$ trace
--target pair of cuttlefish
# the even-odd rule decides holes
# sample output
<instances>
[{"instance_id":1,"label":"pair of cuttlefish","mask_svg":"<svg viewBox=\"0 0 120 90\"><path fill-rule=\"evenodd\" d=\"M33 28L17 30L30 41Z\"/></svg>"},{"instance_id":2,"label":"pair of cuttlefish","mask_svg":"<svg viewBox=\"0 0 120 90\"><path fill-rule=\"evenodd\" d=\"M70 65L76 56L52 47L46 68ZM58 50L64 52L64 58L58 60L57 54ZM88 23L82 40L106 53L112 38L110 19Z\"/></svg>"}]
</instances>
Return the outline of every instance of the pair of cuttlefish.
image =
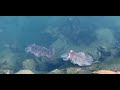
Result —
<instances>
[{"instance_id":1,"label":"pair of cuttlefish","mask_svg":"<svg viewBox=\"0 0 120 90\"><path fill-rule=\"evenodd\" d=\"M62 57L64 61L69 61L74 64L76 64L80 66L88 66L92 64L93 62L93 58L89 55L83 52L76 52L72 50L68 51L68 52L61 55L61 59ZM27 46L25 49L26 52L29 53L30 53L36 56L37 57L43 57L52 58L53 57L55 53L55 49L49 49L45 47L34 44Z\"/></svg>"}]
</instances>

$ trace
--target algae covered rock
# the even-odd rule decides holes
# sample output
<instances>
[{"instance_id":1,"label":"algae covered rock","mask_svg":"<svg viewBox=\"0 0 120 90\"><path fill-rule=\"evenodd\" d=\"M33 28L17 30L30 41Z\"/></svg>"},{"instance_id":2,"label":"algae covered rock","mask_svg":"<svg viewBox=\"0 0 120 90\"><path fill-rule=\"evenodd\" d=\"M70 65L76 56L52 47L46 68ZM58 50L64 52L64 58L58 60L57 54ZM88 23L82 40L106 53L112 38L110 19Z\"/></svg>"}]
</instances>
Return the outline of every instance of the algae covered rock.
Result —
<instances>
[{"instance_id":1,"label":"algae covered rock","mask_svg":"<svg viewBox=\"0 0 120 90\"><path fill-rule=\"evenodd\" d=\"M101 64L101 69L108 70L120 71L120 64L103 64L102 66Z\"/></svg>"},{"instance_id":2,"label":"algae covered rock","mask_svg":"<svg viewBox=\"0 0 120 90\"><path fill-rule=\"evenodd\" d=\"M19 67L19 63L17 62L20 62L20 59L18 55L10 50L11 49L4 49L4 50L0 52L0 68L4 69L2 68L8 68L12 70L17 70L21 67Z\"/></svg>"},{"instance_id":3,"label":"algae covered rock","mask_svg":"<svg viewBox=\"0 0 120 90\"><path fill-rule=\"evenodd\" d=\"M99 62L94 64L89 67L84 67L85 70L89 70L93 72L95 71L102 70L107 70L116 71L120 71L120 60L118 59L109 59L111 60L106 60L102 62Z\"/></svg>"},{"instance_id":4,"label":"algae covered rock","mask_svg":"<svg viewBox=\"0 0 120 90\"><path fill-rule=\"evenodd\" d=\"M103 29L96 30L97 40L96 44L97 43L99 44L97 45L105 46L109 48L110 47L115 43L112 42L115 42L115 38L112 30L107 28L101 28Z\"/></svg>"},{"instance_id":5,"label":"algae covered rock","mask_svg":"<svg viewBox=\"0 0 120 90\"><path fill-rule=\"evenodd\" d=\"M56 69L52 71L47 74L64 74L64 72L62 70Z\"/></svg>"},{"instance_id":6,"label":"algae covered rock","mask_svg":"<svg viewBox=\"0 0 120 90\"><path fill-rule=\"evenodd\" d=\"M23 69L32 70L36 70L37 64L38 63L34 61L36 60L30 59L25 59L27 60L23 61L22 66L23 64Z\"/></svg>"},{"instance_id":7,"label":"algae covered rock","mask_svg":"<svg viewBox=\"0 0 120 90\"><path fill-rule=\"evenodd\" d=\"M109 70L116 71L120 71L120 59L118 58L113 58L109 60L105 60L103 63L99 64L99 70Z\"/></svg>"},{"instance_id":8,"label":"algae covered rock","mask_svg":"<svg viewBox=\"0 0 120 90\"><path fill-rule=\"evenodd\" d=\"M61 69L56 69L48 73L49 74L92 74L92 72L87 70L84 70L80 68L76 67L69 67L71 68Z\"/></svg>"},{"instance_id":9,"label":"algae covered rock","mask_svg":"<svg viewBox=\"0 0 120 90\"><path fill-rule=\"evenodd\" d=\"M67 74L91 74L93 73L87 70L84 70L80 68L67 68L66 70Z\"/></svg>"},{"instance_id":10,"label":"algae covered rock","mask_svg":"<svg viewBox=\"0 0 120 90\"><path fill-rule=\"evenodd\" d=\"M13 70L7 69L0 69L0 74L13 74L15 72Z\"/></svg>"},{"instance_id":11,"label":"algae covered rock","mask_svg":"<svg viewBox=\"0 0 120 90\"><path fill-rule=\"evenodd\" d=\"M85 70L94 71L102 69L101 68L101 64L99 63L94 63L96 64L92 64L92 65L88 67L84 67Z\"/></svg>"},{"instance_id":12,"label":"algae covered rock","mask_svg":"<svg viewBox=\"0 0 120 90\"><path fill-rule=\"evenodd\" d=\"M112 30L108 28L100 28L95 31L96 32L96 40L93 42L90 45L86 46L85 45L80 45L81 48L82 48L82 51L90 53L94 58L95 59L98 60L100 58L102 59L103 58L103 59L106 59L106 57L108 58L110 56L110 54L112 54L111 49L113 47L113 45L115 45L115 41L117 40L115 38ZM99 46L102 47L102 49L100 48L100 50L98 50L99 48ZM103 51L100 51L101 50L103 49ZM99 51L99 54L98 54L98 51ZM101 57L103 57L101 58Z\"/></svg>"},{"instance_id":13,"label":"algae covered rock","mask_svg":"<svg viewBox=\"0 0 120 90\"><path fill-rule=\"evenodd\" d=\"M112 53L106 48L108 47L103 46L99 46L97 49L97 51L98 57L100 61L106 60L107 58L111 56Z\"/></svg>"}]
</instances>

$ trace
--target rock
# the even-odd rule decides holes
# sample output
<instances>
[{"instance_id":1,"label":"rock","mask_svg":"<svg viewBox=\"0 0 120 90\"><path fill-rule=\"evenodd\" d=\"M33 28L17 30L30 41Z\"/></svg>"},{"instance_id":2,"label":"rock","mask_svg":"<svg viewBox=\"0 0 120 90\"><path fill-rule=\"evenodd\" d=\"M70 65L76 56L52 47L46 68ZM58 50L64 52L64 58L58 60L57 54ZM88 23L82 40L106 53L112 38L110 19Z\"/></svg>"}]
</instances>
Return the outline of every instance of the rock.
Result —
<instances>
[{"instance_id":1,"label":"rock","mask_svg":"<svg viewBox=\"0 0 120 90\"><path fill-rule=\"evenodd\" d=\"M103 64L102 66L101 64L101 69L108 70L112 70L119 71L120 69L120 64Z\"/></svg>"},{"instance_id":2,"label":"rock","mask_svg":"<svg viewBox=\"0 0 120 90\"><path fill-rule=\"evenodd\" d=\"M63 71L58 69L56 69L52 71L47 74L63 74Z\"/></svg>"},{"instance_id":3,"label":"rock","mask_svg":"<svg viewBox=\"0 0 120 90\"><path fill-rule=\"evenodd\" d=\"M75 65L69 62L64 62L63 65L60 66L59 69L66 69L70 67L75 67L79 65Z\"/></svg>"},{"instance_id":4,"label":"rock","mask_svg":"<svg viewBox=\"0 0 120 90\"><path fill-rule=\"evenodd\" d=\"M80 68L67 68L66 70L67 74L90 74L93 73L87 70L84 70Z\"/></svg>"},{"instance_id":5,"label":"rock","mask_svg":"<svg viewBox=\"0 0 120 90\"><path fill-rule=\"evenodd\" d=\"M97 41L99 45L104 46L106 46L108 48L112 46L114 41L116 41L114 35L113 36L113 31L111 29L105 28L101 28L103 29L96 30L97 37Z\"/></svg>"},{"instance_id":6,"label":"rock","mask_svg":"<svg viewBox=\"0 0 120 90\"><path fill-rule=\"evenodd\" d=\"M14 71L9 69L0 69L0 74L13 74Z\"/></svg>"},{"instance_id":7,"label":"rock","mask_svg":"<svg viewBox=\"0 0 120 90\"><path fill-rule=\"evenodd\" d=\"M99 63L95 63L97 64L92 64L92 65L88 67L84 67L85 70L93 71L100 70L101 67L99 66L102 64Z\"/></svg>"},{"instance_id":8,"label":"rock","mask_svg":"<svg viewBox=\"0 0 120 90\"><path fill-rule=\"evenodd\" d=\"M8 68L12 70L18 70L20 68L18 64L18 63L20 60L19 56L15 53L13 52L9 49L4 49L4 50L0 52L0 68L4 69L2 68Z\"/></svg>"},{"instance_id":9,"label":"rock","mask_svg":"<svg viewBox=\"0 0 120 90\"><path fill-rule=\"evenodd\" d=\"M106 61L106 59L103 63L99 63L97 67L98 67L98 70L107 70L116 71L120 71L120 59L118 58L114 58L109 60ZM95 71L97 71L96 69Z\"/></svg>"},{"instance_id":10,"label":"rock","mask_svg":"<svg viewBox=\"0 0 120 90\"><path fill-rule=\"evenodd\" d=\"M100 70L92 72L95 74L120 74L120 71L114 72L116 71L104 70Z\"/></svg>"},{"instance_id":11,"label":"rock","mask_svg":"<svg viewBox=\"0 0 120 90\"><path fill-rule=\"evenodd\" d=\"M38 63L34 61L36 60L30 59L26 59L25 62L24 60L22 64L23 68L23 69L30 70L36 70L37 64Z\"/></svg>"},{"instance_id":12,"label":"rock","mask_svg":"<svg viewBox=\"0 0 120 90\"><path fill-rule=\"evenodd\" d=\"M84 70L80 68L76 67L69 67L71 68L61 69L56 69L48 73L49 74L91 74L93 73L87 70Z\"/></svg>"},{"instance_id":13,"label":"rock","mask_svg":"<svg viewBox=\"0 0 120 90\"><path fill-rule=\"evenodd\" d=\"M66 71L67 69L67 74L72 74L79 73L81 69L82 68L67 68Z\"/></svg>"},{"instance_id":14,"label":"rock","mask_svg":"<svg viewBox=\"0 0 120 90\"><path fill-rule=\"evenodd\" d=\"M109 49L108 51L108 48L104 46L99 46L97 49L97 51L98 57L100 61L103 61L110 57L112 53L111 53Z\"/></svg>"},{"instance_id":15,"label":"rock","mask_svg":"<svg viewBox=\"0 0 120 90\"><path fill-rule=\"evenodd\" d=\"M15 73L16 74L34 74L32 71L28 70L21 70Z\"/></svg>"}]
</instances>

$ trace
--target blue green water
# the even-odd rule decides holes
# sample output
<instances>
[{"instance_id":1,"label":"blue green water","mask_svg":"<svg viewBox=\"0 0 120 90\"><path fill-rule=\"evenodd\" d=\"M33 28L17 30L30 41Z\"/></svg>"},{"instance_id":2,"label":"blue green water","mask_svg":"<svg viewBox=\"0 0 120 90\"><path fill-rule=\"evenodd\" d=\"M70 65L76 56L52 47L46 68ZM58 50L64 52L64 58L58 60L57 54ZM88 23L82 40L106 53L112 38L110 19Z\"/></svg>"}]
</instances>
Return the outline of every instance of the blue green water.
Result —
<instances>
[{"instance_id":1,"label":"blue green water","mask_svg":"<svg viewBox=\"0 0 120 90\"><path fill-rule=\"evenodd\" d=\"M34 72L49 72L55 69L63 68L76 67L80 67L71 63L63 61L60 57L63 54L70 50L81 51L85 52L91 55L94 59L94 61L100 61L99 65L100 67L103 63L109 66L108 64L112 65L118 63L116 64L119 64L120 53L120 18L119 16L0 16L0 70L8 69L13 70L14 73L20 70L26 70L24 69L30 70ZM29 54L25 52L25 48L29 45L34 43L41 46L48 48L53 48L56 50L55 55L52 59L49 60L48 58L44 57L39 57L39 58L31 54ZM97 51L99 46L101 47L105 47L103 51ZM116 70L120 70L119 65L118 66ZM109 70L114 70L114 67L111 69ZM110 55L107 54L109 51ZM79 68L83 68L85 67L81 67ZM100 68L103 69L105 68Z\"/></svg>"}]
</instances>

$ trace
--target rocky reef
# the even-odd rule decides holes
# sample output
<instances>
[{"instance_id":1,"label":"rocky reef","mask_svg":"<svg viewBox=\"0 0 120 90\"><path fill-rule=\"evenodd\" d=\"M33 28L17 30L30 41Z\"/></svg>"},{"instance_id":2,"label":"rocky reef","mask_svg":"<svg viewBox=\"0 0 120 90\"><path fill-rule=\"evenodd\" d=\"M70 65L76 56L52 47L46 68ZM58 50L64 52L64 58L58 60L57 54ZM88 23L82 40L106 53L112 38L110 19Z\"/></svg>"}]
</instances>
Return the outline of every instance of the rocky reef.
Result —
<instances>
[{"instance_id":1,"label":"rocky reef","mask_svg":"<svg viewBox=\"0 0 120 90\"><path fill-rule=\"evenodd\" d=\"M19 62L21 58L19 58L19 55L13 52L9 49L4 49L4 50L0 52L0 68L3 69L9 69L15 71L20 69L21 67L20 68L20 63Z\"/></svg>"},{"instance_id":2,"label":"rocky reef","mask_svg":"<svg viewBox=\"0 0 120 90\"><path fill-rule=\"evenodd\" d=\"M82 69L77 67L69 67L71 68L61 69L56 69L48 73L49 74L92 74L92 72L87 70Z\"/></svg>"},{"instance_id":3,"label":"rocky reef","mask_svg":"<svg viewBox=\"0 0 120 90\"><path fill-rule=\"evenodd\" d=\"M37 62L34 61L36 60L30 59L25 59L27 60L23 61L22 65L23 69L34 71L37 69Z\"/></svg>"}]
</instances>

